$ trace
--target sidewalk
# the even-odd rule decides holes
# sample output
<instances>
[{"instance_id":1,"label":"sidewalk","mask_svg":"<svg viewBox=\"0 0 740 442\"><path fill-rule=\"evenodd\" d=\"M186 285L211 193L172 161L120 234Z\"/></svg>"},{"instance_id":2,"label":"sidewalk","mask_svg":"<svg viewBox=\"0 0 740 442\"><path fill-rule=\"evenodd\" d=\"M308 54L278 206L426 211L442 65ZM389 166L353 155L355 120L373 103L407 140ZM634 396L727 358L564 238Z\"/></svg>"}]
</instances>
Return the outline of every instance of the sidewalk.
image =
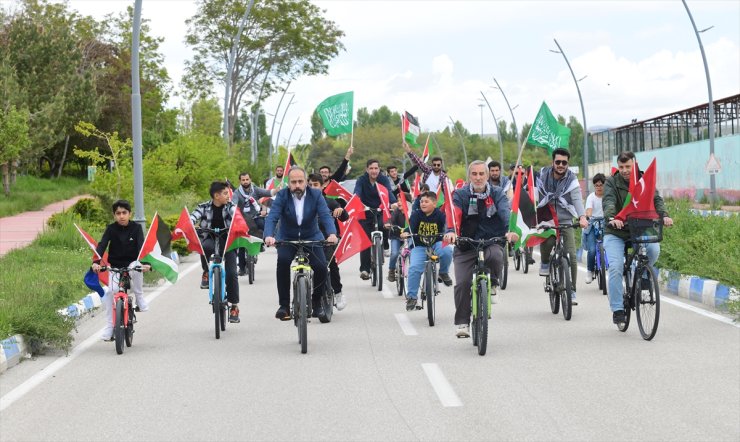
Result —
<instances>
[{"instance_id":1,"label":"sidewalk","mask_svg":"<svg viewBox=\"0 0 740 442\"><path fill-rule=\"evenodd\" d=\"M53 203L38 211L31 211L7 217L0 218L0 258L13 249L25 247L33 241L46 227L47 220L54 214L67 209L76 203L79 199L92 197L89 195L80 195L70 199Z\"/></svg>"}]
</instances>

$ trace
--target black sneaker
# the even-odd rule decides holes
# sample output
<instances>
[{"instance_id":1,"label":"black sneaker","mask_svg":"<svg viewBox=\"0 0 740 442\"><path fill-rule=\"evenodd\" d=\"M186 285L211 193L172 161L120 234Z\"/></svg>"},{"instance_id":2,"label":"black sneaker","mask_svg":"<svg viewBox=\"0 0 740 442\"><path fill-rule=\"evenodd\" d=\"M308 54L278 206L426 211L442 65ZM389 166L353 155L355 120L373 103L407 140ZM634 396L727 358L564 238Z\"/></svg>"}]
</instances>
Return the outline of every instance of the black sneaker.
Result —
<instances>
[{"instance_id":1,"label":"black sneaker","mask_svg":"<svg viewBox=\"0 0 740 442\"><path fill-rule=\"evenodd\" d=\"M620 310L613 312L613 323L616 324L621 324L625 322L626 318L624 310Z\"/></svg>"},{"instance_id":2,"label":"black sneaker","mask_svg":"<svg viewBox=\"0 0 740 442\"><path fill-rule=\"evenodd\" d=\"M209 283L208 272L206 271L204 271L202 275L200 286L201 289L208 289L209 287Z\"/></svg>"},{"instance_id":3,"label":"black sneaker","mask_svg":"<svg viewBox=\"0 0 740 442\"><path fill-rule=\"evenodd\" d=\"M317 318L326 316L325 315L325 313L323 305L321 302L314 302L312 308L312 315L310 316Z\"/></svg>"},{"instance_id":4,"label":"black sneaker","mask_svg":"<svg viewBox=\"0 0 740 442\"><path fill-rule=\"evenodd\" d=\"M440 273L439 276L444 284L449 287L450 286L452 286L453 282L448 273Z\"/></svg>"},{"instance_id":5,"label":"black sneaker","mask_svg":"<svg viewBox=\"0 0 740 442\"><path fill-rule=\"evenodd\" d=\"M370 275L369 272L366 271L362 271L360 275L360 278L363 280L368 280L370 279Z\"/></svg>"},{"instance_id":6,"label":"black sneaker","mask_svg":"<svg viewBox=\"0 0 740 442\"><path fill-rule=\"evenodd\" d=\"M236 305L232 305L230 309L229 315L229 319L228 317L230 323L238 323L240 322L239 313L239 309Z\"/></svg>"},{"instance_id":7,"label":"black sneaker","mask_svg":"<svg viewBox=\"0 0 740 442\"><path fill-rule=\"evenodd\" d=\"M417 303L417 299L415 298L409 298L408 300L407 298L406 309L408 311L412 311L416 309Z\"/></svg>"},{"instance_id":8,"label":"black sneaker","mask_svg":"<svg viewBox=\"0 0 740 442\"><path fill-rule=\"evenodd\" d=\"M280 306L275 315L276 318L282 321L287 321L291 319L290 310L290 309L286 307Z\"/></svg>"},{"instance_id":9,"label":"black sneaker","mask_svg":"<svg viewBox=\"0 0 740 442\"><path fill-rule=\"evenodd\" d=\"M244 276L246 275L246 271L245 268L240 268L238 271L238 276Z\"/></svg>"}]
</instances>

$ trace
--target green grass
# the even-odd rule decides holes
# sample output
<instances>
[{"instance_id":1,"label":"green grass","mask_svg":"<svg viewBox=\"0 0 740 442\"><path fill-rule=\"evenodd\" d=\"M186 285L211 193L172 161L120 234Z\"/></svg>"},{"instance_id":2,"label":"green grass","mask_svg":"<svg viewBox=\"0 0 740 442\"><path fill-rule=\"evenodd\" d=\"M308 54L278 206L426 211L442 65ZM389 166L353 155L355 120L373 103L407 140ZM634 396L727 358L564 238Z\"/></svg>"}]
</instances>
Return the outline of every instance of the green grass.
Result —
<instances>
[{"instance_id":1,"label":"green grass","mask_svg":"<svg viewBox=\"0 0 740 442\"><path fill-rule=\"evenodd\" d=\"M64 177L56 179L47 179L30 176L18 176L16 183L11 189L9 198L0 192L0 218L28 211L38 210L51 203L67 199L77 195L89 193L89 183L85 180L76 178Z\"/></svg>"}]
</instances>

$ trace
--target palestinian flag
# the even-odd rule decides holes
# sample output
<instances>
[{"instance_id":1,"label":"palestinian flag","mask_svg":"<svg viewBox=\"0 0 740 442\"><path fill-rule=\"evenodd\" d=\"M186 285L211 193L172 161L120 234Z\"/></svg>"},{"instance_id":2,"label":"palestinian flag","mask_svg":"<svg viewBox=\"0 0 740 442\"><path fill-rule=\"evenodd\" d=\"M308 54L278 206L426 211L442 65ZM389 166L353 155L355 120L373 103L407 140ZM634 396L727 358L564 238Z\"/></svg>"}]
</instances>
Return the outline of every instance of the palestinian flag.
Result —
<instances>
[{"instance_id":1,"label":"palestinian flag","mask_svg":"<svg viewBox=\"0 0 740 442\"><path fill-rule=\"evenodd\" d=\"M249 229L243 216L239 210L236 210L229 229L226 242L225 251L226 252L240 248L245 248L247 253L251 256L255 256L259 254L263 240L257 237L249 235Z\"/></svg>"},{"instance_id":2,"label":"palestinian flag","mask_svg":"<svg viewBox=\"0 0 740 442\"><path fill-rule=\"evenodd\" d=\"M187 249L201 255L205 255L199 236L198 236L188 211L186 207L184 207L178 220L171 238L172 242L179 239L184 239L187 244Z\"/></svg>"},{"instance_id":3,"label":"palestinian flag","mask_svg":"<svg viewBox=\"0 0 740 442\"><path fill-rule=\"evenodd\" d=\"M331 180L324 189L324 195L330 198L335 199L343 199L346 203L351 199L353 195L346 189L334 180Z\"/></svg>"},{"instance_id":4,"label":"palestinian flag","mask_svg":"<svg viewBox=\"0 0 740 442\"><path fill-rule=\"evenodd\" d=\"M160 273L171 283L176 283L178 276L178 266L171 258L171 233L168 227L156 212L149 228L142 247L137 259L139 262L150 264L152 268Z\"/></svg>"},{"instance_id":5,"label":"palestinian flag","mask_svg":"<svg viewBox=\"0 0 740 442\"><path fill-rule=\"evenodd\" d=\"M522 199L522 175L521 170L517 170L517 182L512 203L512 208L509 221L509 231L517 233L519 238L515 244L514 248L520 248L524 246L531 247L543 242L548 238L555 235L555 229L546 229L540 232L529 225L534 226L535 212L533 203L526 196Z\"/></svg>"},{"instance_id":6,"label":"palestinian flag","mask_svg":"<svg viewBox=\"0 0 740 442\"><path fill-rule=\"evenodd\" d=\"M93 261L100 260L100 265L108 265L108 251L104 252L103 256L101 257L96 250L98 245L97 241L90 235L75 223L74 225L77 229L80 234L91 249L93 254L92 259ZM101 283L107 286L109 283L109 272L99 272L97 275Z\"/></svg>"},{"instance_id":7,"label":"palestinian flag","mask_svg":"<svg viewBox=\"0 0 740 442\"><path fill-rule=\"evenodd\" d=\"M430 137L431 133L430 133L427 138L422 156L421 158L424 163L427 163L432 156L435 155L435 148L434 150L433 145L434 144L430 145Z\"/></svg>"},{"instance_id":8,"label":"palestinian flag","mask_svg":"<svg viewBox=\"0 0 740 442\"><path fill-rule=\"evenodd\" d=\"M405 222L405 227L408 227L410 219L408 211L408 205L405 194L402 190L400 193L399 191L399 199L400 209L404 215L406 223Z\"/></svg>"},{"instance_id":9,"label":"palestinian flag","mask_svg":"<svg viewBox=\"0 0 740 442\"><path fill-rule=\"evenodd\" d=\"M447 179L439 188L444 190L442 190L443 208L443 212L445 213L447 228L451 227L456 234L459 234L457 219L455 215L455 210L453 206L452 189L452 183L450 179Z\"/></svg>"},{"instance_id":10,"label":"palestinian flag","mask_svg":"<svg viewBox=\"0 0 740 442\"><path fill-rule=\"evenodd\" d=\"M527 182L528 184L528 194L531 201L536 207L537 201L537 187L534 174L533 166L529 167Z\"/></svg>"},{"instance_id":11,"label":"palestinian flag","mask_svg":"<svg viewBox=\"0 0 740 442\"><path fill-rule=\"evenodd\" d=\"M614 218L625 221L629 215L635 212L647 212L655 215L654 197L656 186L657 164L654 158L641 178L639 175L639 169L636 161L634 162L630 179L629 188L629 192L622 209Z\"/></svg>"},{"instance_id":12,"label":"palestinian flag","mask_svg":"<svg viewBox=\"0 0 740 442\"><path fill-rule=\"evenodd\" d=\"M418 120L416 117L405 111L402 117L402 132L404 140L413 146L418 146L417 142L417 138L420 133L420 128Z\"/></svg>"},{"instance_id":13,"label":"palestinian flag","mask_svg":"<svg viewBox=\"0 0 740 442\"><path fill-rule=\"evenodd\" d=\"M270 191L275 188L275 179L273 178L268 180L268 184L267 185L266 190L270 190ZM260 198L258 202L263 205L269 200L272 198L268 197L262 197L264 198Z\"/></svg>"},{"instance_id":14,"label":"palestinian flag","mask_svg":"<svg viewBox=\"0 0 740 442\"><path fill-rule=\"evenodd\" d=\"M282 180L283 186L287 185L288 181L289 172L292 166L297 166L297 163L295 161L291 152L288 152L288 154L284 168L283 176Z\"/></svg>"}]
</instances>

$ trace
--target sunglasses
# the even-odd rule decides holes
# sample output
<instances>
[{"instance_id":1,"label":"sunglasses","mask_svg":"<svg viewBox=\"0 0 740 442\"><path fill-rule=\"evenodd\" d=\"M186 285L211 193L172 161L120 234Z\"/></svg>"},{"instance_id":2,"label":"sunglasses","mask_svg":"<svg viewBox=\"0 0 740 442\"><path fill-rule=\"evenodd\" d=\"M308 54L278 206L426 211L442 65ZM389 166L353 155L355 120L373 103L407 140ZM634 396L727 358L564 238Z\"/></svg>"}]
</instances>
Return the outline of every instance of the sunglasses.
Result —
<instances>
[{"instance_id":1,"label":"sunglasses","mask_svg":"<svg viewBox=\"0 0 740 442\"><path fill-rule=\"evenodd\" d=\"M431 165L434 167L442 167L442 164L434 163Z\"/></svg>"},{"instance_id":2,"label":"sunglasses","mask_svg":"<svg viewBox=\"0 0 740 442\"><path fill-rule=\"evenodd\" d=\"M554 163L556 165L568 165L568 161L566 160L555 160Z\"/></svg>"}]
</instances>

